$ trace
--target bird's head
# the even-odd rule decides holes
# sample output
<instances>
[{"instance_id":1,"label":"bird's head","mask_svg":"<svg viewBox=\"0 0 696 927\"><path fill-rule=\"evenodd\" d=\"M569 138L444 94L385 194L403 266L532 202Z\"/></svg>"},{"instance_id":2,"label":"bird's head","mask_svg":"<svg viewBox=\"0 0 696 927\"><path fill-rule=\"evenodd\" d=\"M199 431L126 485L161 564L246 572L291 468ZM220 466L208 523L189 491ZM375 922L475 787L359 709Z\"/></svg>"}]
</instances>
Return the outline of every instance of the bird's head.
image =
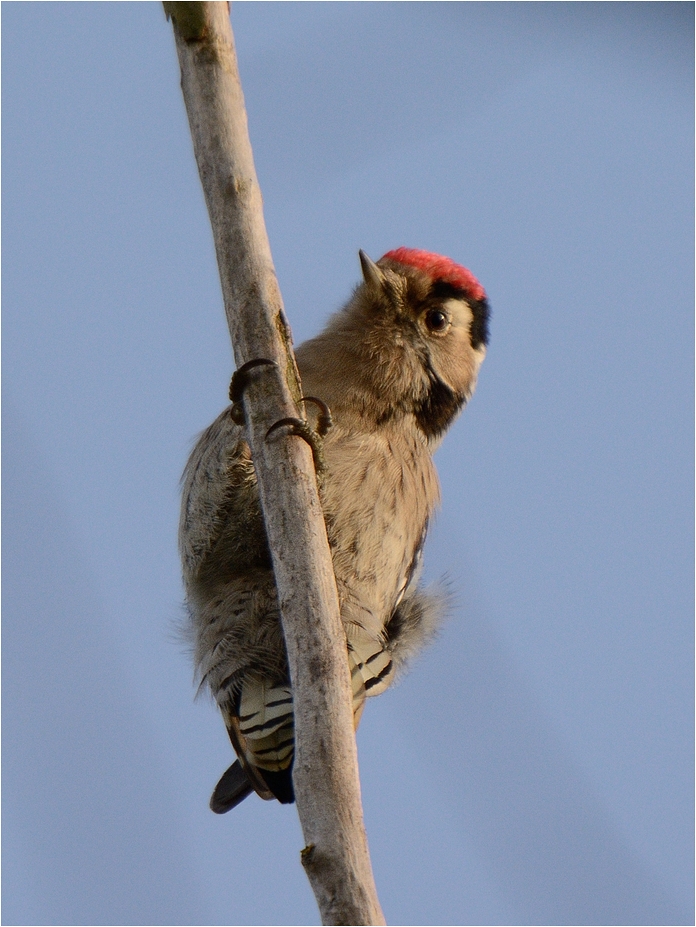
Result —
<instances>
[{"instance_id":1,"label":"bird's head","mask_svg":"<svg viewBox=\"0 0 696 927\"><path fill-rule=\"evenodd\" d=\"M419 425L429 438L438 437L473 393L479 368L485 356L488 334L489 309L485 291L471 272L448 258L420 250L399 248L384 255L376 264L361 250L360 255L364 281L356 294L355 307L365 320L365 337L379 368L381 383L393 388L394 400L412 404Z\"/></svg>"},{"instance_id":2,"label":"bird's head","mask_svg":"<svg viewBox=\"0 0 696 927\"><path fill-rule=\"evenodd\" d=\"M403 247L388 252L376 263L360 250L363 280L344 309L334 316L322 336L306 344L310 351L297 350L304 382L303 360L312 354L314 374L320 374L316 390L323 385L330 405L351 408L378 425L407 415L414 416L417 424L430 441L438 439L473 393L488 339L489 309L485 291L470 271L441 255Z\"/></svg>"}]
</instances>

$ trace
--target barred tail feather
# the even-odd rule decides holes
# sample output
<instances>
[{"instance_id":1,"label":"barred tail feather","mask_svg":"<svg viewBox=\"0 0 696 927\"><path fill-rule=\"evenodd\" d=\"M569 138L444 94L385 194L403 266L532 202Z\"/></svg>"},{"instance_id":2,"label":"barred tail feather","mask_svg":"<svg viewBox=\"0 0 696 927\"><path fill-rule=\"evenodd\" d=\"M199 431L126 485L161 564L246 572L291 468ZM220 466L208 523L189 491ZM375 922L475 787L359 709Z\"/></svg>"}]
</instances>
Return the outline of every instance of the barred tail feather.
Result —
<instances>
[{"instance_id":1,"label":"barred tail feather","mask_svg":"<svg viewBox=\"0 0 696 927\"><path fill-rule=\"evenodd\" d=\"M242 690L239 706L239 732L244 739L249 760L260 769L272 772L279 772L288 768L292 760L294 739L293 704L291 689L287 686L272 686L263 681L247 683Z\"/></svg>"},{"instance_id":2,"label":"barred tail feather","mask_svg":"<svg viewBox=\"0 0 696 927\"><path fill-rule=\"evenodd\" d=\"M361 636L350 635L348 645L354 713L361 709L365 697L380 694L389 686L393 678L393 665L390 653L386 650L381 642Z\"/></svg>"},{"instance_id":3,"label":"barred tail feather","mask_svg":"<svg viewBox=\"0 0 696 927\"><path fill-rule=\"evenodd\" d=\"M263 680L247 681L235 705L222 708L231 742L238 756L239 763L253 790L264 799L276 798L283 803L294 802L292 782L292 765L294 757L294 724L291 689L287 686L273 686Z\"/></svg>"}]
</instances>

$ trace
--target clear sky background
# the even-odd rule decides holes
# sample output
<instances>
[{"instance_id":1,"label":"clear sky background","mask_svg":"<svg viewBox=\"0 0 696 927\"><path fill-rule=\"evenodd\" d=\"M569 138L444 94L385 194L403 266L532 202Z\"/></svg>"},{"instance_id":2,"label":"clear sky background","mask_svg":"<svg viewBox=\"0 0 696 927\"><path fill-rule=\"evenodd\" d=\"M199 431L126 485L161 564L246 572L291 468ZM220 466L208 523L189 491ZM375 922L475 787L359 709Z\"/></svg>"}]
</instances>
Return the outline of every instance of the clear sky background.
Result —
<instances>
[{"instance_id":1,"label":"clear sky background","mask_svg":"<svg viewBox=\"0 0 696 927\"><path fill-rule=\"evenodd\" d=\"M491 345L476 395L437 455L445 502L425 552L427 578L449 577L458 603L439 638L400 686L368 704L358 736L365 812L377 886L391 924L693 924L692 666L693 7L692 3L238 3L231 12L276 269L297 343L317 331L359 280L358 248L374 257L402 245L441 252L470 267L488 290L493 312ZM251 798L227 817L214 817L206 802L232 754L221 720L206 699L195 703L190 660L174 634L183 601L177 552L178 482L192 439L225 405L232 363L212 243L181 97L173 36L159 3L6 3L2 4L4 412L3 731L3 924L313 924L319 917L298 857L303 843L295 809Z\"/></svg>"}]
</instances>

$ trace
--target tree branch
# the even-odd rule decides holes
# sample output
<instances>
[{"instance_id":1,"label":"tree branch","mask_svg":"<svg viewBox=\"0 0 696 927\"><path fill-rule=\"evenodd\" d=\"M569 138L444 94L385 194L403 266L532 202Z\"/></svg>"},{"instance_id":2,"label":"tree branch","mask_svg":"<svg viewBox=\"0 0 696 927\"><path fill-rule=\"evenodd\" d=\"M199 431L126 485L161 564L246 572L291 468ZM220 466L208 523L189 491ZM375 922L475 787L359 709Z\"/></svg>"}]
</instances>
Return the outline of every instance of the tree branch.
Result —
<instances>
[{"instance_id":1,"label":"tree branch","mask_svg":"<svg viewBox=\"0 0 696 927\"><path fill-rule=\"evenodd\" d=\"M363 821L345 640L324 520L318 496L311 451L303 439L285 439L280 431L265 440L270 426L283 417L297 417L300 385L264 222L261 194L255 172L227 2L164 2L165 12L173 20L184 97L199 171L212 225L226 313L237 366L259 357L275 361L279 368L259 367L244 394L247 434L255 467L278 592L293 689L295 724L294 788L306 846L301 858L315 893L324 924L384 924L373 878Z\"/></svg>"}]
</instances>

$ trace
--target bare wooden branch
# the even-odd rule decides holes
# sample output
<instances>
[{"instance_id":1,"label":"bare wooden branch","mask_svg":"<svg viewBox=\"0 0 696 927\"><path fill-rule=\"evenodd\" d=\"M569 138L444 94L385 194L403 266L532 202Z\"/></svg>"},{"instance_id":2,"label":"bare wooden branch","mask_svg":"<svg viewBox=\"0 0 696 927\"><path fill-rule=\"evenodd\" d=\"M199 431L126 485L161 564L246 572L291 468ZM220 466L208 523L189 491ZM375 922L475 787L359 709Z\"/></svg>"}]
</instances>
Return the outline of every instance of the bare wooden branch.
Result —
<instances>
[{"instance_id":1,"label":"bare wooden branch","mask_svg":"<svg viewBox=\"0 0 696 927\"><path fill-rule=\"evenodd\" d=\"M298 415L299 381L263 218L261 195L255 172L227 2L173 3L164 3L166 14L173 20L184 95L197 163L212 225L225 307L237 366L259 357L274 360L279 368L259 367L244 395L248 438L255 466L280 603L293 689L295 721L294 788L306 846L301 855L325 924L384 924L372 872L362 814L345 639L323 516L318 497L311 450L303 440L277 431L266 441L270 425L282 418Z\"/></svg>"}]
</instances>

